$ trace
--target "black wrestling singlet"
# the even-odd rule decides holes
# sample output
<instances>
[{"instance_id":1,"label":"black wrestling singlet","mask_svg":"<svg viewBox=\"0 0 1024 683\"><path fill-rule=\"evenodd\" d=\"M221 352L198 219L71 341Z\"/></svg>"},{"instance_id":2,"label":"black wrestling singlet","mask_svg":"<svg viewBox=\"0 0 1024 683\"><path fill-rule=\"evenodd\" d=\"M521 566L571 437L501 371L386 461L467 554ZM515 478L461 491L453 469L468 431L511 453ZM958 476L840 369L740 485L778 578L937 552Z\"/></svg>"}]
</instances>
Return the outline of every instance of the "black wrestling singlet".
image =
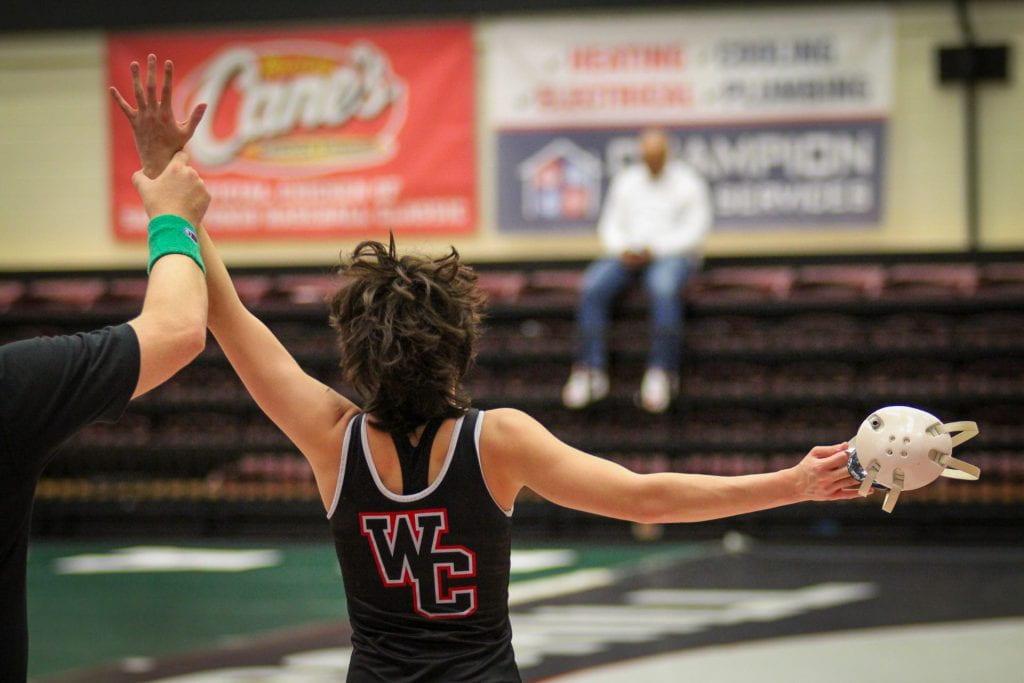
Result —
<instances>
[{"instance_id":1,"label":"black wrestling singlet","mask_svg":"<svg viewBox=\"0 0 1024 683\"><path fill-rule=\"evenodd\" d=\"M350 683L462 682L501 683L520 681L513 654L508 609L508 586L510 567L510 517L496 505L483 479L478 452L479 435L485 413L472 409L455 424L445 461L435 481L421 490L400 496L385 489L368 452L365 414L352 419L344 440L338 487L329 517L347 595L353 648L348 677Z\"/></svg>"}]
</instances>

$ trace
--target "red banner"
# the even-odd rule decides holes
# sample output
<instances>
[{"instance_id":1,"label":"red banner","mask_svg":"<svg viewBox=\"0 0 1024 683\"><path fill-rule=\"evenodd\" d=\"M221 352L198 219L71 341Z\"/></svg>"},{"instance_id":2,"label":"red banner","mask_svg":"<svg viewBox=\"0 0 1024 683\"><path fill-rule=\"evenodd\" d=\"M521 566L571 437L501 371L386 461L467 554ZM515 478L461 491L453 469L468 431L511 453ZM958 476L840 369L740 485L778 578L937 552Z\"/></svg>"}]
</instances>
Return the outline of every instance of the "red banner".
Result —
<instances>
[{"instance_id":1,"label":"red banner","mask_svg":"<svg viewBox=\"0 0 1024 683\"><path fill-rule=\"evenodd\" d=\"M182 120L196 103L205 102L209 109L186 150L215 198L204 223L218 237L326 237L387 231L444 234L469 232L476 228L472 36L468 23L294 31L173 34L115 34L108 38L108 80L131 100L130 61L143 63L148 52L175 62L174 111ZM111 101L113 216L116 236L128 239L144 236L147 220L129 177L139 166L130 128L119 109Z\"/></svg>"}]
</instances>

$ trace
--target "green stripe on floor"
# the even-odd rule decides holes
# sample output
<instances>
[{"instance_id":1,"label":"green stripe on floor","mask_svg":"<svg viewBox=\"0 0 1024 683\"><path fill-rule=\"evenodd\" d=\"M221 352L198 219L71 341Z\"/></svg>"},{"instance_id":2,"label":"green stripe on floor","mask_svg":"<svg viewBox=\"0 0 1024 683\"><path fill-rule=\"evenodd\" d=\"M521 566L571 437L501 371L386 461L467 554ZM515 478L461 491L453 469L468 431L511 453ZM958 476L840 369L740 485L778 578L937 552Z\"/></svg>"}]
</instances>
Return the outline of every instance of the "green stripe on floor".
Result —
<instances>
[{"instance_id":1,"label":"green stripe on floor","mask_svg":"<svg viewBox=\"0 0 1024 683\"><path fill-rule=\"evenodd\" d=\"M325 543L306 543L166 542L180 548L225 550L228 558L239 551L277 550L273 567L258 563L255 569L232 570L230 560L222 568L214 555L212 565L221 569L212 571L174 570L174 557L166 567L161 552L138 551L127 564L119 561L135 543L36 542L32 544L29 562L30 676L44 676L132 657L150 657L215 647L228 639L346 617L344 593L333 549ZM663 555L675 556L699 553L699 545L571 545L532 546L525 551L569 549L566 561L553 562L551 553L539 553L520 565L533 570L513 573L512 581L531 580L589 568L619 568ZM196 557L184 554L185 563L196 561ZM77 558L70 565L65 558ZM131 561L143 564L133 568Z\"/></svg>"}]
</instances>

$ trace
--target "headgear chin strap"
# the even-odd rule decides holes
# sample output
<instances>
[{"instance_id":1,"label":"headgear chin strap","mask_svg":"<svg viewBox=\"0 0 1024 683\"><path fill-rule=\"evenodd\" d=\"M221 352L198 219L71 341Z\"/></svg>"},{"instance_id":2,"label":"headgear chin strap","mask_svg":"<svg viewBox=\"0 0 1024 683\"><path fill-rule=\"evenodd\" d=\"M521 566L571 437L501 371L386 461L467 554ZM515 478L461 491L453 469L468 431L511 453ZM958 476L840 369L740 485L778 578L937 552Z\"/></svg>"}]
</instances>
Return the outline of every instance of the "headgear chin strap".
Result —
<instances>
[{"instance_id":1,"label":"headgear chin strap","mask_svg":"<svg viewBox=\"0 0 1024 683\"><path fill-rule=\"evenodd\" d=\"M872 487L887 491L882 507L884 511L891 513L902 491L920 488L929 484L941 476L966 480L977 480L980 475L980 468L951 456L953 448L978 435L978 425L970 420L943 424L937 417L919 409L903 406L891 406L877 410L862 423L855 437L850 440L848 467L851 476L861 482L860 496L868 496Z\"/></svg>"}]
</instances>

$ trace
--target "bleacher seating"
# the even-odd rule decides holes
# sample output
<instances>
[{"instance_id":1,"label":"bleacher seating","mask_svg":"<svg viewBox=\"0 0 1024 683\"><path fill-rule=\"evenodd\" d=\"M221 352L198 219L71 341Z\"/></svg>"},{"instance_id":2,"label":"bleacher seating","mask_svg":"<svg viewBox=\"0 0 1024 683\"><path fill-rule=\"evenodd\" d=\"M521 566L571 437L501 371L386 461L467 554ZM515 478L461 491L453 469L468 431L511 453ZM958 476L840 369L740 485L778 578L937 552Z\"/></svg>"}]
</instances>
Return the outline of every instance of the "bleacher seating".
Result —
<instances>
[{"instance_id":1,"label":"bleacher seating","mask_svg":"<svg viewBox=\"0 0 1024 683\"><path fill-rule=\"evenodd\" d=\"M681 397L668 415L653 417L635 407L635 394L644 366L648 330L641 288L623 297L611 337L613 390L607 402L580 413L562 409L558 399L575 347L573 316L582 267L482 268L480 283L490 298L485 335L468 386L480 407L513 406L528 410L568 442L644 472L674 470L722 474L760 472L793 464L809 446L851 436L862 418L876 406L905 402L923 407L946 419L976 419L982 434L963 455L983 468L983 480L974 484L940 483L906 498L900 519L926 518L948 504L982 522L1017 515L1024 497L1024 268L1018 262L904 262L882 259L860 263L712 264L689 284ZM202 357L167 384L134 404L118 426L96 425L83 431L49 469L39 489L37 513L44 527L124 512L194 518L223 532L233 519L284 514L319 525L317 492L308 468L282 434L258 411L212 338ZM126 320L139 310L146 288L141 274L0 276L0 343L41 334L66 333ZM268 324L310 373L340 388L333 338L323 301L337 283L329 271L243 273L235 278L242 298ZM565 524L584 520L527 497L516 512L526 525ZM828 514L862 514L867 508L839 506ZM769 523L799 514L788 511L762 515ZM815 507L804 516L823 514Z\"/></svg>"}]
</instances>

